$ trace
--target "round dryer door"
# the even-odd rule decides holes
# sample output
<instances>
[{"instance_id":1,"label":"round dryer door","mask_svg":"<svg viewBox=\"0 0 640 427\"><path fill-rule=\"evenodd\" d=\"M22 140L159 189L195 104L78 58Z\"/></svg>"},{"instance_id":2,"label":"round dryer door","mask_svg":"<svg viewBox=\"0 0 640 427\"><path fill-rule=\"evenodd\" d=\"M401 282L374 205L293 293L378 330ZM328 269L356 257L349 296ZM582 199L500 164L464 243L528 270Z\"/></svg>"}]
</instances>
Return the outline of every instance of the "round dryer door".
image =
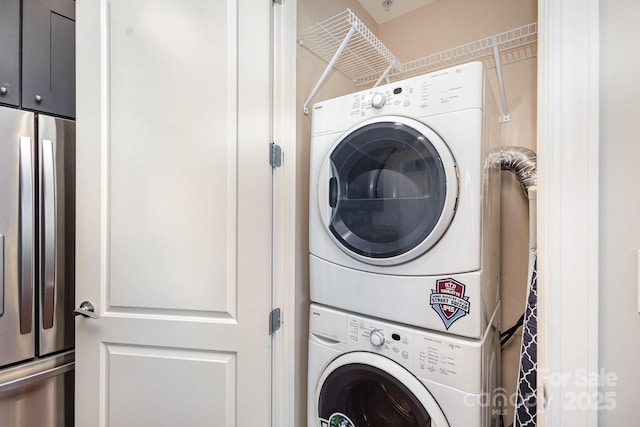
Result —
<instances>
[{"instance_id":1,"label":"round dryer door","mask_svg":"<svg viewBox=\"0 0 640 427\"><path fill-rule=\"evenodd\" d=\"M379 265L393 265L408 261L424 253L437 243L449 226L455 214L459 186L456 163L447 145L437 133L422 122L404 117L384 116L363 122L346 133L333 147L325 161L319 178L318 199L321 217L328 232L336 244L349 255L363 262Z\"/></svg>"},{"instance_id":2,"label":"round dryer door","mask_svg":"<svg viewBox=\"0 0 640 427\"><path fill-rule=\"evenodd\" d=\"M449 425L440 407L422 383L401 366L386 358L372 353L356 352L343 355L333 361L324 372L317 387L316 397L319 427L387 427L392 426L415 427L448 427Z\"/></svg>"}]
</instances>

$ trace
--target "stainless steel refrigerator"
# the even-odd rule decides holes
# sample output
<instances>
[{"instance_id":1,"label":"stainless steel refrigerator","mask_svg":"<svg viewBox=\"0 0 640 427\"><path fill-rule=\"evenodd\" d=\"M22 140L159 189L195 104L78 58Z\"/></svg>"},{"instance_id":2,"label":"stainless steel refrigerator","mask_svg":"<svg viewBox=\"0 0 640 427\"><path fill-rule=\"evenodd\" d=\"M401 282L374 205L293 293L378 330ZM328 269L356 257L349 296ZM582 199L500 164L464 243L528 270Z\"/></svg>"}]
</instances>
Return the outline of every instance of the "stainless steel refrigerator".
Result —
<instances>
[{"instance_id":1,"label":"stainless steel refrigerator","mask_svg":"<svg viewBox=\"0 0 640 427\"><path fill-rule=\"evenodd\" d=\"M75 122L0 106L0 427L46 427L73 426L74 340L74 308L75 150Z\"/></svg>"}]
</instances>

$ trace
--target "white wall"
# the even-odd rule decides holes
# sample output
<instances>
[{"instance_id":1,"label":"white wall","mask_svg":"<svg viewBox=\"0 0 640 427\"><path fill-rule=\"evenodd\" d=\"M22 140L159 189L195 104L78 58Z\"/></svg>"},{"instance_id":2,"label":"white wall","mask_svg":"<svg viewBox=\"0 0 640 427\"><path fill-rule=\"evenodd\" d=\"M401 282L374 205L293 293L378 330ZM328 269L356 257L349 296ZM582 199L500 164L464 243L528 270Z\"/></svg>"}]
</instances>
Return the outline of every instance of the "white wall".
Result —
<instances>
[{"instance_id":1,"label":"white wall","mask_svg":"<svg viewBox=\"0 0 640 427\"><path fill-rule=\"evenodd\" d=\"M640 38L640 27L637 22L640 15L640 2L623 0L600 0L600 10L600 266L599 360L601 368L617 377L617 381L609 381L608 387L603 387L602 392L615 393L615 410L601 409L599 413L599 426L624 426L637 425L640 414L638 399L640 392L640 362L640 317L638 313L637 254L640 247L640 192L637 188L640 156L640 81L637 73L640 68L640 55L635 44Z\"/></svg>"}]
</instances>

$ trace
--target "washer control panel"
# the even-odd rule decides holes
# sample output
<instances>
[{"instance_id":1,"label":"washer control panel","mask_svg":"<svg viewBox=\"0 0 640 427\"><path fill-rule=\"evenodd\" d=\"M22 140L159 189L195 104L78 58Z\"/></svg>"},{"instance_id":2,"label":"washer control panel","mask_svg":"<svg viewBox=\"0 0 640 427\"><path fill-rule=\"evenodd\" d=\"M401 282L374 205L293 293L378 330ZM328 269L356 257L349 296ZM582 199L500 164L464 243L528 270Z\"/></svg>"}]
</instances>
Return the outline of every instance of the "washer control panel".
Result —
<instances>
[{"instance_id":1,"label":"washer control panel","mask_svg":"<svg viewBox=\"0 0 640 427\"><path fill-rule=\"evenodd\" d=\"M394 328L390 325L353 315L348 315L347 332L347 347L359 350L367 350L382 354L389 358L394 360L411 370L413 363L413 335L407 331L400 331Z\"/></svg>"},{"instance_id":2,"label":"washer control panel","mask_svg":"<svg viewBox=\"0 0 640 427\"><path fill-rule=\"evenodd\" d=\"M314 304L311 306L310 325L311 339L343 352L365 351L379 354L397 362L418 377L453 387L471 393L478 393L482 391L481 371L485 344L490 335L481 340L467 339L417 328L413 328L349 313Z\"/></svg>"}]
</instances>

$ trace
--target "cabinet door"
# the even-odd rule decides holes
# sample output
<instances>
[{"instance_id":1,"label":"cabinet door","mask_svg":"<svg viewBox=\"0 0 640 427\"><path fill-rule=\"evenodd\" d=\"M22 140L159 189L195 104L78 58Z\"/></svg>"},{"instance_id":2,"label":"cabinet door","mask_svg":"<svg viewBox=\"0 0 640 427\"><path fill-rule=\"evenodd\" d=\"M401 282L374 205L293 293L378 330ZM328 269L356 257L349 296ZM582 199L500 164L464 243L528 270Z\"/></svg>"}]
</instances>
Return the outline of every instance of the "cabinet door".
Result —
<instances>
[{"instance_id":1,"label":"cabinet door","mask_svg":"<svg viewBox=\"0 0 640 427\"><path fill-rule=\"evenodd\" d=\"M69 117L75 117L75 0L24 0L23 5L22 92L22 104L23 108Z\"/></svg>"},{"instance_id":2,"label":"cabinet door","mask_svg":"<svg viewBox=\"0 0 640 427\"><path fill-rule=\"evenodd\" d=\"M2 0L0 3L0 103L19 106L19 83L20 71L19 67L20 55L20 45L19 41L20 33L20 0Z\"/></svg>"}]
</instances>

